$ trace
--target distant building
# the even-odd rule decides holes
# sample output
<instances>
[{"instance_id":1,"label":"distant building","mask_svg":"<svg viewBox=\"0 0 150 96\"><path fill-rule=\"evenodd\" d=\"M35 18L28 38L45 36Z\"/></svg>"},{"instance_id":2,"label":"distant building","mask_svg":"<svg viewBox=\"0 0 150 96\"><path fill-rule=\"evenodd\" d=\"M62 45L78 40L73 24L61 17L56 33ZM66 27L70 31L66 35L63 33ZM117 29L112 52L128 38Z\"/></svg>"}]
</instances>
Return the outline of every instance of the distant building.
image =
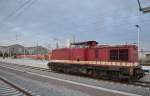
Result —
<instances>
[{"instance_id":1,"label":"distant building","mask_svg":"<svg viewBox=\"0 0 150 96\"><path fill-rule=\"evenodd\" d=\"M150 53L146 53L148 54L145 54L146 59L150 59Z\"/></svg>"},{"instance_id":2,"label":"distant building","mask_svg":"<svg viewBox=\"0 0 150 96\"><path fill-rule=\"evenodd\" d=\"M142 65L149 66L150 64L150 51L142 51L141 53L142 55L142 59L141 57L140 62Z\"/></svg>"},{"instance_id":3,"label":"distant building","mask_svg":"<svg viewBox=\"0 0 150 96\"><path fill-rule=\"evenodd\" d=\"M17 44L9 46L8 47L11 54L24 54L25 49L24 46Z\"/></svg>"},{"instance_id":4,"label":"distant building","mask_svg":"<svg viewBox=\"0 0 150 96\"><path fill-rule=\"evenodd\" d=\"M150 59L150 51L148 50L141 50L139 53L139 58L142 59Z\"/></svg>"},{"instance_id":5,"label":"distant building","mask_svg":"<svg viewBox=\"0 0 150 96\"><path fill-rule=\"evenodd\" d=\"M24 46L17 44L9 46L0 46L0 56L6 56L4 57L13 56L17 54L23 54L25 50L24 51Z\"/></svg>"},{"instance_id":6,"label":"distant building","mask_svg":"<svg viewBox=\"0 0 150 96\"><path fill-rule=\"evenodd\" d=\"M38 54L47 54L48 53L48 49L44 47L40 46L35 46L37 47L26 47L26 49L28 52L28 54L33 54L31 55Z\"/></svg>"},{"instance_id":7,"label":"distant building","mask_svg":"<svg viewBox=\"0 0 150 96\"><path fill-rule=\"evenodd\" d=\"M1 56L5 57L18 55L25 54L47 54L48 53L48 49L46 49L46 48L41 46L31 47L25 47L21 45L17 44L13 45L7 46L0 46L0 56L3 57Z\"/></svg>"}]
</instances>

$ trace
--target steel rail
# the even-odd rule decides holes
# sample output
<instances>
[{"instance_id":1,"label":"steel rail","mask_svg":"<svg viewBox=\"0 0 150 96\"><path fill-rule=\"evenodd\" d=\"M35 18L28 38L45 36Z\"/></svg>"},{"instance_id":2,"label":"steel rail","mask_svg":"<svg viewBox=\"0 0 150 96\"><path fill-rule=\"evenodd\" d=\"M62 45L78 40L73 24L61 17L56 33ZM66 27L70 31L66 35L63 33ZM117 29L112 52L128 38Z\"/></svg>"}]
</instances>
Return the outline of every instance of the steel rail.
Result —
<instances>
[{"instance_id":1,"label":"steel rail","mask_svg":"<svg viewBox=\"0 0 150 96\"><path fill-rule=\"evenodd\" d=\"M12 82L1 76L0 75L0 80L9 86L11 87L9 88L17 89L15 90L25 95L26 96L33 96L33 93L28 92L25 88L23 88L20 86Z\"/></svg>"}]
</instances>

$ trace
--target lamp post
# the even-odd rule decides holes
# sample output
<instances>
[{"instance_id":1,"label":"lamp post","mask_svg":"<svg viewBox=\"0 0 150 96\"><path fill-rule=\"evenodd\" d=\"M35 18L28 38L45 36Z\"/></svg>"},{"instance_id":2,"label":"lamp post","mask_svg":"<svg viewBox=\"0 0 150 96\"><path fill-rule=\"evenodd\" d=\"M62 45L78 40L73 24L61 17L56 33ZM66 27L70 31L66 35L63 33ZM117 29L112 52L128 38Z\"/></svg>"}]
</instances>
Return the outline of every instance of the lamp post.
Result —
<instances>
[{"instance_id":1,"label":"lamp post","mask_svg":"<svg viewBox=\"0 0 150 96\"><path fill-rule=\"evenodd\" d=\"M142 11L144 13L150 12L150 7L148 7L142 8L140 0L137 0L138 5L139 7L139 11Z\"/></svg>"},{"instance_id":2,"label":"lamp post","mask_svg":"<svg viewBox=\"0 0 150 96\"><path fill-rule=\"evenodd\" d=\"M137 0L139 8L139 11L142 11L142 9L141 5L140 0Z\"/></svg>"},{"instance_id":3,"label":"lamp post","mask_svg":"<svg viewBox=\"0 0 150 96\"><path fill-rule=\"evenodd\" d=\"M137 38L138 42L137 40L138 45L137 43L138 47L138 54L140 51L140 35L141 27L139 25L135 25L137 29L137 32L138 36Z\"/></svg>"}]
</instances>

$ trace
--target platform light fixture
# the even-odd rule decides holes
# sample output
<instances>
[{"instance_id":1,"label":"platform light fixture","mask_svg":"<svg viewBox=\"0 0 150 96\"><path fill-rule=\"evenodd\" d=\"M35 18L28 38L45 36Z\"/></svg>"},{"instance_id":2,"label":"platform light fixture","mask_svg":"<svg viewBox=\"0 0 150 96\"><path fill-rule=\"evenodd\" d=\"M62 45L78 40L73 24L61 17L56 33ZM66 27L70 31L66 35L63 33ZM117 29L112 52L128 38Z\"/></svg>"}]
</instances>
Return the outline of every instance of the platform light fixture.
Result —
<instances>
[{"instance_id":1,"label":"platform light fixture","mask_svg":"<svg viewBox=\"0 0 150 96\"><path fill-rule=\"evenodd\" d=\"M137 29L137 37L138 35L137 39L138 41L137 40L138 48L138 52L140 52L140 38L141 26L137 25L135 25Z\"/></svg>"},{"instance_id":2,"label":"platform light fixture","mask_svg":"<svg viewBox=\"0 0 150 96\"><path fill-rule=\"evenodd\" d=\"M137 0L139 8L139 11L142 11L144 13L150 12L150 7L148 7L142 8L140 0Z\"/></svg>"}]
</instances>

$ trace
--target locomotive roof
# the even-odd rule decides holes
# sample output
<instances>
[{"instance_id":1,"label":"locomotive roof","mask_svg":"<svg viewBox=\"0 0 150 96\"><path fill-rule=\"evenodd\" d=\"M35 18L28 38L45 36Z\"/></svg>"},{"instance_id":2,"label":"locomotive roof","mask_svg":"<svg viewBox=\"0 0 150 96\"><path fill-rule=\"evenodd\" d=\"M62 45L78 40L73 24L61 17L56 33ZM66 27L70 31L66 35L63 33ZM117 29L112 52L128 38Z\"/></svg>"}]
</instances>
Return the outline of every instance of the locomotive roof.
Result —
<instances>
[{"instance_id":1,"label":"locomotive roof","mask_svg":"<svg viewBox=\"0 0 150 96\"><path fill-rule=\"evenodd\" d=\"M138 47L135 45L128 44L130 45L100 45L97 47L104 48L122 48L133 47Z\"/></svg>"},{"instance_id":2,"label":"locomotive roof","mask_svg":"<svg viewBox=\"0 0 150 96\"><path fill-rule=\"evenodd\" d=\"M79 42L71 43L71 45L90 45L94 44L97 45L99 43L95 41L86 41L84 42Z\"/></svg>"}]
</instances>

